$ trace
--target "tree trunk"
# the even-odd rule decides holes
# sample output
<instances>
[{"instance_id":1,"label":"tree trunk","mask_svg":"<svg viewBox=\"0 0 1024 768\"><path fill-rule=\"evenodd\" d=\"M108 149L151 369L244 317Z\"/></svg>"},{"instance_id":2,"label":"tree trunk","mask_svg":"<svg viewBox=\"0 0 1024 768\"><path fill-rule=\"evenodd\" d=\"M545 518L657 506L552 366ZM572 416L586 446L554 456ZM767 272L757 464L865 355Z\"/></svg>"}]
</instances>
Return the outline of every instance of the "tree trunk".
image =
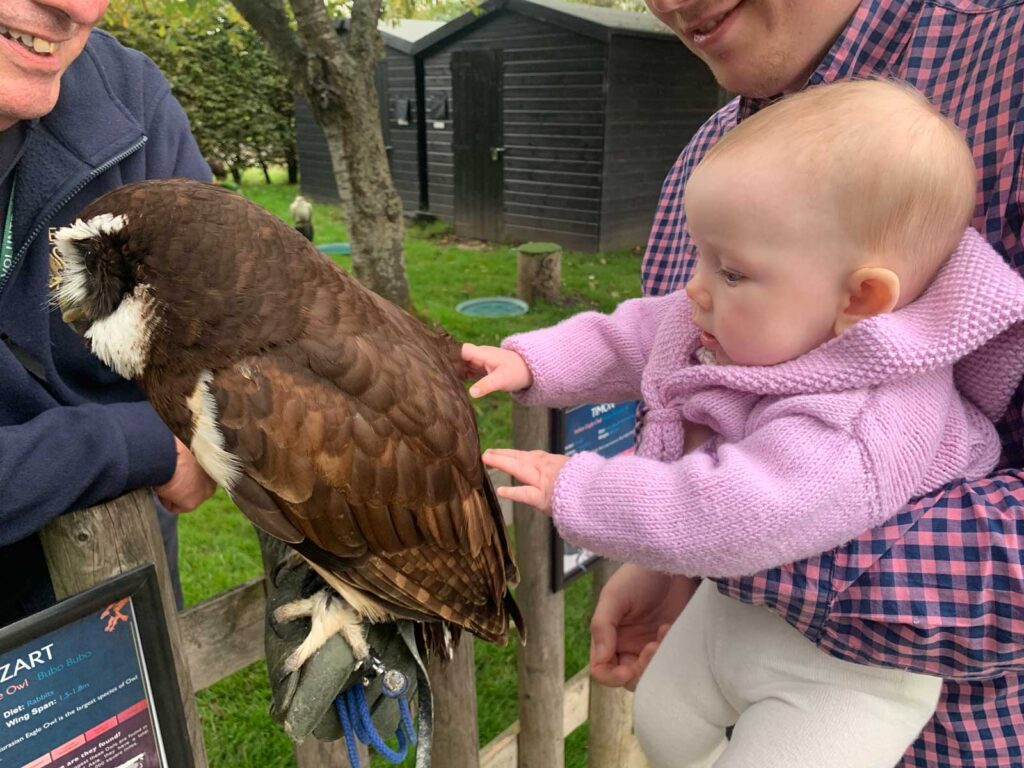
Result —
<instances>
[{"instance_id":1,"label":"tree trunk","mask_svg":"<svg viewBox=\"0 0 1024 768\"><path fill-rule=\"evenodd\" d=\"M298 181L298 161L296 151L296 147L294 142L289 142L286 149L285 157L287 169L288 184L296 184Z\"/></svg>"},{"instance_id":2,"label":"tree trunk","mask_svg":"<svg viewBox=\"0 0 1024 768\"><path fill-rule=\"evenodd\" d=\"M339 120L323 125L324 136L327 143L336 185L339 197L339 202L342 212L351 221L352 204L353 198L347 170L348 164Z\"/></svg>"},{"instance_id":3,"label":"tree trunk","mask_svg":"<svg viewBox=\"0 0 1024 768\"><path fill-rule=\"evenodd\" d=\"M289 0L299 34L292 33L282 0L232 0L233 5L262 37L295 86L305 94L314 118L324 131L333 158L342 159L334 171L344 168L345 182L339 179L339 191L344 197L346 181L351 190L351 202L347 207L354 276L370 289L404 307L410 305L403 250L404 228L401 200L392 184L382 137L375 80L375 68L384 51L377 28L382 0L353 0L348 32L338 35L322 0Z\"/></svg>"}]
</instances>

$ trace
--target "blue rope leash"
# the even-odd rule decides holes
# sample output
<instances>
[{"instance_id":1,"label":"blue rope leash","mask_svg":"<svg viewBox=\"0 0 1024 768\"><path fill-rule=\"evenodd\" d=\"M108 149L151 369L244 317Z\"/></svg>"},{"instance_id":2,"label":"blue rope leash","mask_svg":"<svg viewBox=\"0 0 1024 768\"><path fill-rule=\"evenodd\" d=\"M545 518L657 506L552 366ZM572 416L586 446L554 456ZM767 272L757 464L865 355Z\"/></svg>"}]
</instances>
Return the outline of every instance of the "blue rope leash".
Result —
<instances>
[{"instance_id":1,"label":"blue rope leash","mask_svg":"<svg viewBox=\"0 0 1024 768\"><path fill-rule=\"evenodd\" d=\"M357 683L337 696L334 703L343 730L351 766L358 766L357 740L373 747L380 755L393 764L401 763L406 757L410 743L416 744L416 735L408 702L404 696L409 686L408 678L397 670L387 670L382 680L381 691L386 698L397 698L402 720L395 732L398 742L398 749L392 749L381 737L372 721L363 684Z\"/></svg>"}]
</instances>

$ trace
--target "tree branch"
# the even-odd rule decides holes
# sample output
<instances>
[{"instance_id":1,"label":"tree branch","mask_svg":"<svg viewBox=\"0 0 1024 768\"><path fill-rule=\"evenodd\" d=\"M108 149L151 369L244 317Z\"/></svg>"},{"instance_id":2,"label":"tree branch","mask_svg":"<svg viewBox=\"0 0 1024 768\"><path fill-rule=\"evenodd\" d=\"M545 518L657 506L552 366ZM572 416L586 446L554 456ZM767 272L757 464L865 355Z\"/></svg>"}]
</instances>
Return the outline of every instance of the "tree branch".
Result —
<instances>
[{"instance_id":1,"label":"tree branch","mask_svg":"<svg viewBox=\"0 0 1024 768\"><path fill-rule=\"evenodd\" d=\"M292 31L282 0L230 0L235 8L264 40L271 55L278 63L294 88L302 89L306 74L306 57L297 35Z\"/></svg>"}]
</instances>

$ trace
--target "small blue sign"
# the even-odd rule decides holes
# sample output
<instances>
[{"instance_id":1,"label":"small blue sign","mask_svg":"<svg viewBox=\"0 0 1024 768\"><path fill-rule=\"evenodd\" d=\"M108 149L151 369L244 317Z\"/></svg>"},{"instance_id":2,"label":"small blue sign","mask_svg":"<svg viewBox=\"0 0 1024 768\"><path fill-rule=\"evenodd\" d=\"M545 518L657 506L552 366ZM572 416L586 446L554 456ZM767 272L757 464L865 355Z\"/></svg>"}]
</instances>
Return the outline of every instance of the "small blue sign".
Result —
<instances>
[{"instance_id":1,"label":"small blue sign","mask_svg":"<svg viewBox=\"0 0 1024 768\"><path fill-rule=\"evenodd\" d=\"M597 403L581 405L560 411L554 411L552 451L570 456L583 452L595 452L606 458L633 453L635 446L635 432L638 401L630 401L622 403ZM563 541L552 524L551 550L552 554L551 578L553 591L559 591L569 582L589 569L600 558L591 552Z\"/></svg>"},{"instance_id":2,"label":"small blue sign","mask_svg":"<svg viewBox=\"0 0 1024 768\"><path fill-rule=\"evenodd\" d=\"M585 451L595 452L605 457L610 457L625 453L630 453L634 450L637 401L630 401L625 403L613 404L609 403L584 405L564 410L563 420L563 454L572 455Z\"/></svg>"}]
</instances>

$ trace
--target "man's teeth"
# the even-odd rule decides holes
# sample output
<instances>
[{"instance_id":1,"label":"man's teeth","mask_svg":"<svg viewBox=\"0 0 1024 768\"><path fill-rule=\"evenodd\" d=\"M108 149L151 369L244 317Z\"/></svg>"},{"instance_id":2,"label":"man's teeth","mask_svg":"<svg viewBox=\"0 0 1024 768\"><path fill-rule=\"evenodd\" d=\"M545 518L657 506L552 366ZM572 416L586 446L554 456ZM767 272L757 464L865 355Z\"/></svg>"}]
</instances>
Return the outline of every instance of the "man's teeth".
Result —
<instances>
[{"instance_id":1,"label":"man's teeth","mask_svg":"<svg viewBox=\"0 0 1024 768\"><path fill-rule=\"evenodd\" d=\"M708 34L715 29L724 17L724 15L721 17L719 17L710 21L696 31L700 34Z\"/></svg>"},{"instance_id":2,"label":"man's teeth","mask_svg":"<svg viewBox=\"0 0 1024 768\"><path fill-rule=\"evenodd\" d=\"M57 48L57 43L49 41L13 30L0 25L0 36L14 40L37 53L42 54L53 54Z\"/></svg>"}]
</instances>

